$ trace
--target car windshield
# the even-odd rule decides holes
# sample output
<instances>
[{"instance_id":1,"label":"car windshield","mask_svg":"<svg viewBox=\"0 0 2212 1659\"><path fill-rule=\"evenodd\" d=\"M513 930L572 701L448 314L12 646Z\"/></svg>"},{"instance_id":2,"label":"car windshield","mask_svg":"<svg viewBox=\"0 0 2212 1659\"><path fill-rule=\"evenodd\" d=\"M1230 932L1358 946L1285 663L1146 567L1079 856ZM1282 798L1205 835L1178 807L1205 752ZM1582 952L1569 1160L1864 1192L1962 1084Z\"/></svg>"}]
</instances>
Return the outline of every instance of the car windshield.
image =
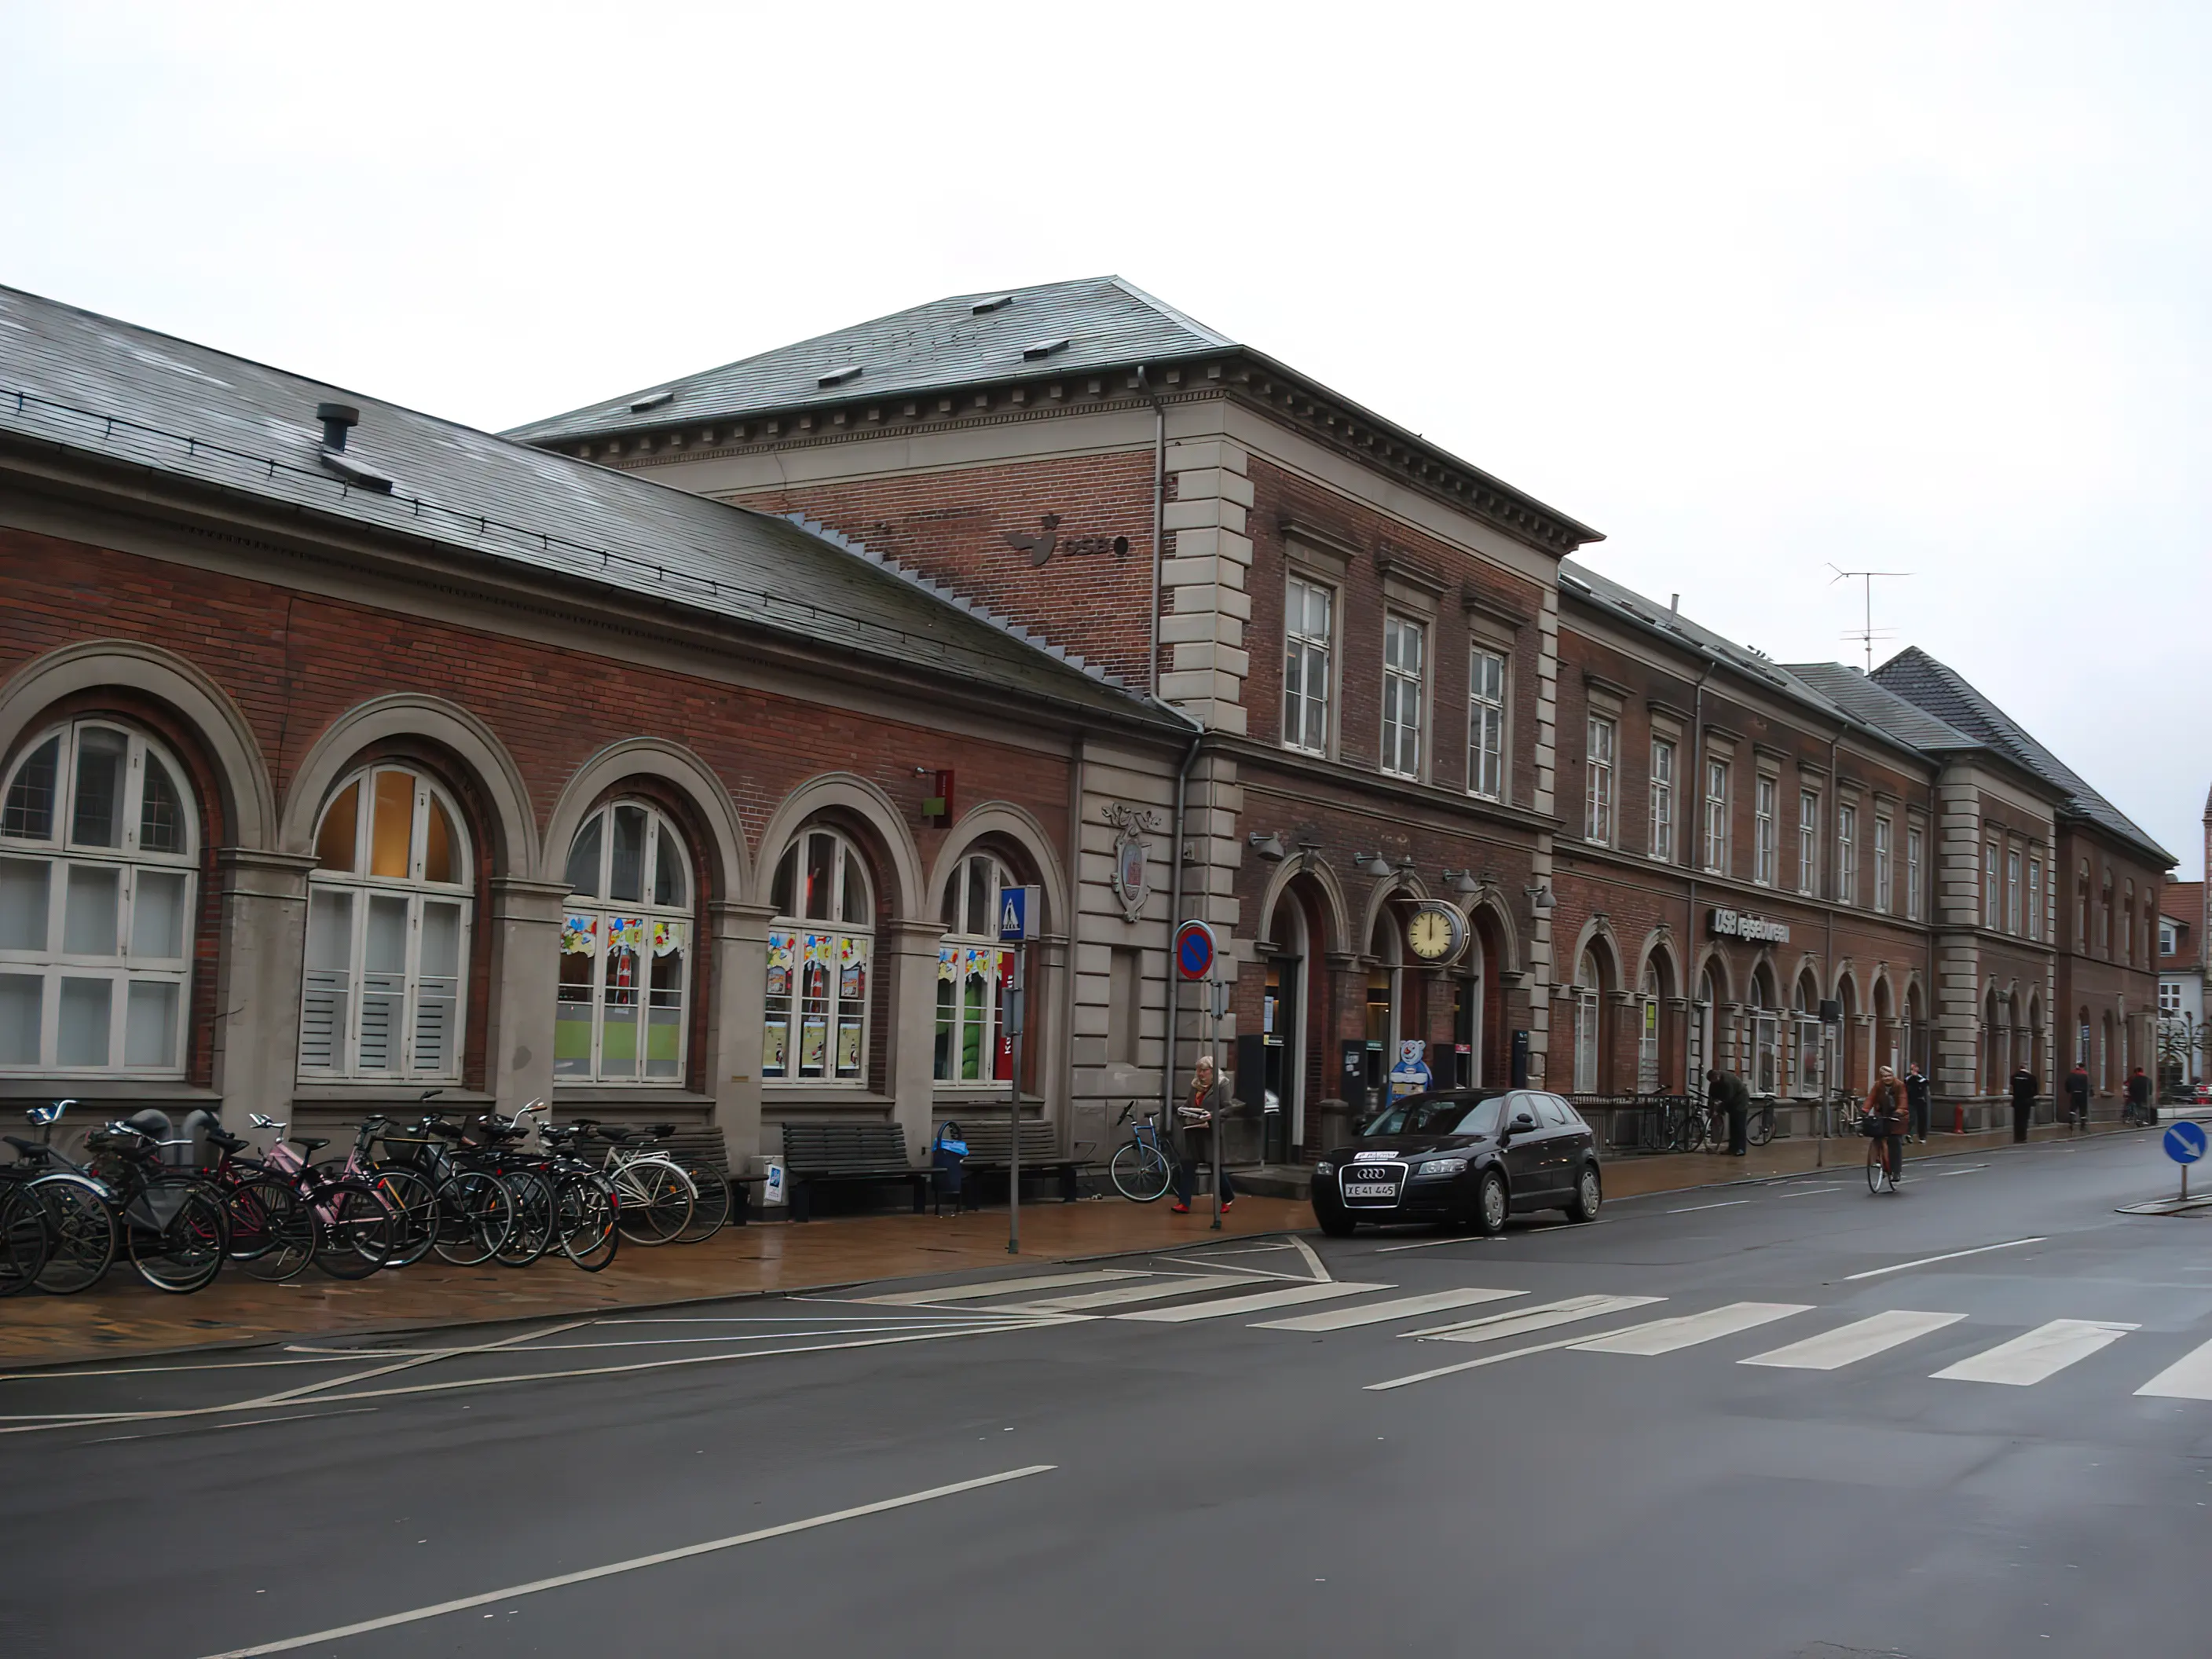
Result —
<instances>
[{"instance_id":1,"label":"car windshield","mask_svg":"<svg viewBox=\"0 0 2212 1659\"><path fill-rule=\"evenodd\" d=\"M1412 1096L1389 1107L1362 1128L1361 1138L1431 1134L1495 1135L1499 1121L1503 1097L1494 1096L1473 1101L1465 1094Z\"/></svg>"}]
</instances>

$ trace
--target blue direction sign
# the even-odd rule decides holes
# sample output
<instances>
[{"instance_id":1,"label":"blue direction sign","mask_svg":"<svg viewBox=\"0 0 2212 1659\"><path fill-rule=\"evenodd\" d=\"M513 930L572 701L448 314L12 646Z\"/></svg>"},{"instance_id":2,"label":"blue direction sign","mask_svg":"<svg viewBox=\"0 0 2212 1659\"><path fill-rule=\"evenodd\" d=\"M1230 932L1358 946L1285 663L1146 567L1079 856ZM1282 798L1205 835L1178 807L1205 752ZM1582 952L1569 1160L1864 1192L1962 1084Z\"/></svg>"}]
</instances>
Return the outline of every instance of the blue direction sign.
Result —
<instances>
[{"instance_id":1,"label":"blue direction sign","mask_svg":"<svg viewBox=\"0 0 2212 1659\"><path fill-rule=\"evenodd\" d=\"M1216 957L1216 941L1211 927L1201 921L1186 921L1177 929L1174 942L1174 951L1177 969L1182 978L1193 981L1202 980L1210 976Z\"/></svg>"},{"instance_id":2,"label":"blue direction sign","mask_svg":"<svg viewBox=\"0 0 2212 1659\"><path fill-rule=\"evenodd\" d=\"M2197 1122L2184 1120L2172 1124L2164 1133L2163 1145L2167 1156L2176 1163L2185 1166L2202 1159L2209 1149L2207 1131Z\"/></svg>"}]
</instances>

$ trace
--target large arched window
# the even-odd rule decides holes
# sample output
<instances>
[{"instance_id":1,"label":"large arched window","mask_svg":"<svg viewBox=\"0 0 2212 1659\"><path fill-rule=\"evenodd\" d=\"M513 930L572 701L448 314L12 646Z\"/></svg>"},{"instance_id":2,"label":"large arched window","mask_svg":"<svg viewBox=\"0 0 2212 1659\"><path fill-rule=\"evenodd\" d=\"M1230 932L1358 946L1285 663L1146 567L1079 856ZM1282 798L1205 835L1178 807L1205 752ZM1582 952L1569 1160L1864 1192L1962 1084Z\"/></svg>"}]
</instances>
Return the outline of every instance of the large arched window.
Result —
<instances>
[{"instance_id":1,"label":"large arched window","mask_svg":"<svg viewBox=\"0 0 2212 1659\"><path fill-rule=\"evenodd\" d=\"M836 830L813 827L799 834L778 863L770 891L776 918L771 925L767 969L762 1076L769 1080L831 1082L857 1086L866 1082L874 908L867 866L857 848Z\"/></svg>"},{"instance_id":2,"label":"large arched window","mask_svg":"<svg viewBox=\"0 0 2212 1659\"><path fill-rule=\"evenodd\" d=\"M1752 983L1750 1018L1753 1055L1751 1085L1753 1092L1765 1097L1778 1093L1779 1080L1779 1015L1775 1010L1775 999L1765 969L1762 966L1754 971Z\"/></svg>"},{"instance_id":3,"label":"large arched window","mask_svg":"<svg viewBox=\"0 0 2212 1659\"><path fill-rule=\"evenodd\" d=\"M675 829L658 810L641 803L618 800L590 814L572 840L566 871L570 890L564 916L554 1054L556 1080L678 1084L683 1081L693 891L688 854Z\"/></svg>"},{"instance_id":4,"label":"large arched window","mask_svg":"<svg viewBox=\"0 0 2212 1659\"><path fill-rule=\"evenodd\" d=\"M31 744L8 778L0 812L0 1071L181 1076L196 882L196 813L183 789L184 771L159 746L132 728L85 719L43 734Z\"/></svg>"},{"instance_id":5,"label":"large arched window","mask_svg":"<svg viewBox=\"0 0 2212 1659\"><path fill-rule=\"evenodd\" d=\"M472 914L473 867L461 818L450 798L424 775L404 766L379 764L346 780L325 808L317 835L318 866L310 875L299 1066L302 1078L392 1078L456 1081L460 1074L465 978Z\"/></svg>"},{"instance_id":6,"label":"large arched window","mask_svg":"<svg viewBox=\"0 0 2212 1659\"><path fill-rule=\"evenodd\" d=\"M1012 1080L1012 1046L1000 1028L1005 991L1011 982L1013 953L999 946L996 925L999 892L1012 881L1003 864L986 853L963 858L946 884L942 915L945 935L939 945L937 986L934 1077L939 1085L1007 1085Z\"/></svg>"},{"instance_id":7,"label":"large arched window","mask_svg":"<svg viewBox=\"0 0 2212 1659\"><path fill-rule=\"evenodd\" d=\"M1600 1067L1600 1014L1602 988L1600 966L1593 951L1586 948L1579 956L1572 994L1574 1012L1573 1085L1575 1092L1583 1094L1596 1092Z\"/></svg>"},{"instance_id":8,"label":"large arched window","mask_svg":"<svg viewBox=\"0 0 2212 1659\"><path fill-rule=\"evenodd\" d=\"M1793 1067L1790 1093L1798 1097L1818 1097L1822 1092L1824 1039L1825 1027L1819 1016L1820 1000L1817 984L1808 969L1799 975L1794 997Z\"/></svg>"},{"instance_id":9,"label":"large arched window","mask_svg":"<svg viewBox=\"0 0 2212 1659\"><path fill-rule=\"evenodd\" d=\"M1637 1002L1638 1056L1636 1088L1640 1094L1656 1094L1660 1086L1660 1012L1662 1002L1662 982L1656 962L1648 963L1642 975Z\"/></svg>"}]
</instances>

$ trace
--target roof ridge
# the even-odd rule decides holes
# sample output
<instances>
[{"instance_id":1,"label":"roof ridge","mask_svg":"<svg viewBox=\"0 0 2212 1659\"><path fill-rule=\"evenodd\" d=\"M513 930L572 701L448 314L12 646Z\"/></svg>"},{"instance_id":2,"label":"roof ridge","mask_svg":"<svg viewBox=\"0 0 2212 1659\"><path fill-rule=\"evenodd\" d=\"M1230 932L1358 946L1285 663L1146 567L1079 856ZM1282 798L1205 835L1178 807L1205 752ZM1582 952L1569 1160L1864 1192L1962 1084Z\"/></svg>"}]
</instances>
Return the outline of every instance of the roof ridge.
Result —
<instances>
[{"instance_id":1,"label":"roof ridge","mask_svg":"<svg viewBox=\"0 0 2212 1659\"><path fill-rule=\"evenodd\" d=\"M1110 274L1101 279L1117 287L1134 299L1150 307L1167 319L1210 339L1217 349L1234 349L1241 343L1206 325L1188 313L1164 301L1117 274Z\"/></svg>"}]
</instances>

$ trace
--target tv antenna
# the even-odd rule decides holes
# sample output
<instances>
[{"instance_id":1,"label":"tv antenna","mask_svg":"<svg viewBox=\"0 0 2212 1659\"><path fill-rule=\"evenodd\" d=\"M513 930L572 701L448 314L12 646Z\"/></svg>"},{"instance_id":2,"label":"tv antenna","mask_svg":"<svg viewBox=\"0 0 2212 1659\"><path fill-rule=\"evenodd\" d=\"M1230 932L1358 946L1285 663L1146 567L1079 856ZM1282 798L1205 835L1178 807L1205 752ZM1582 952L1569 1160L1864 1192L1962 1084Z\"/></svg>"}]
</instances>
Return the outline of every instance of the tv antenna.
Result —
<instances>
[{"instance_id":1,"label":"tv antenna","mask_svg":"<svg viewBox=\"0 0 2212 1659\"><path fill-rule=\"evenodd\" d=\"M1847 641L1860 641L1864 647L1866 672L1870 675L1872 668L1872 646L1876 640L1894 637L1895 629L1875 629L1871 618L1872 581L1877 578L1906 578L1916 573L1871 570L1847 571L1832 564L1829 568L1837 573L1831 584L1845 580L1862 580L1864 584L1864 623L1861 630L1847 632L1841 636Z\"/></svg>"}]
</instances>

